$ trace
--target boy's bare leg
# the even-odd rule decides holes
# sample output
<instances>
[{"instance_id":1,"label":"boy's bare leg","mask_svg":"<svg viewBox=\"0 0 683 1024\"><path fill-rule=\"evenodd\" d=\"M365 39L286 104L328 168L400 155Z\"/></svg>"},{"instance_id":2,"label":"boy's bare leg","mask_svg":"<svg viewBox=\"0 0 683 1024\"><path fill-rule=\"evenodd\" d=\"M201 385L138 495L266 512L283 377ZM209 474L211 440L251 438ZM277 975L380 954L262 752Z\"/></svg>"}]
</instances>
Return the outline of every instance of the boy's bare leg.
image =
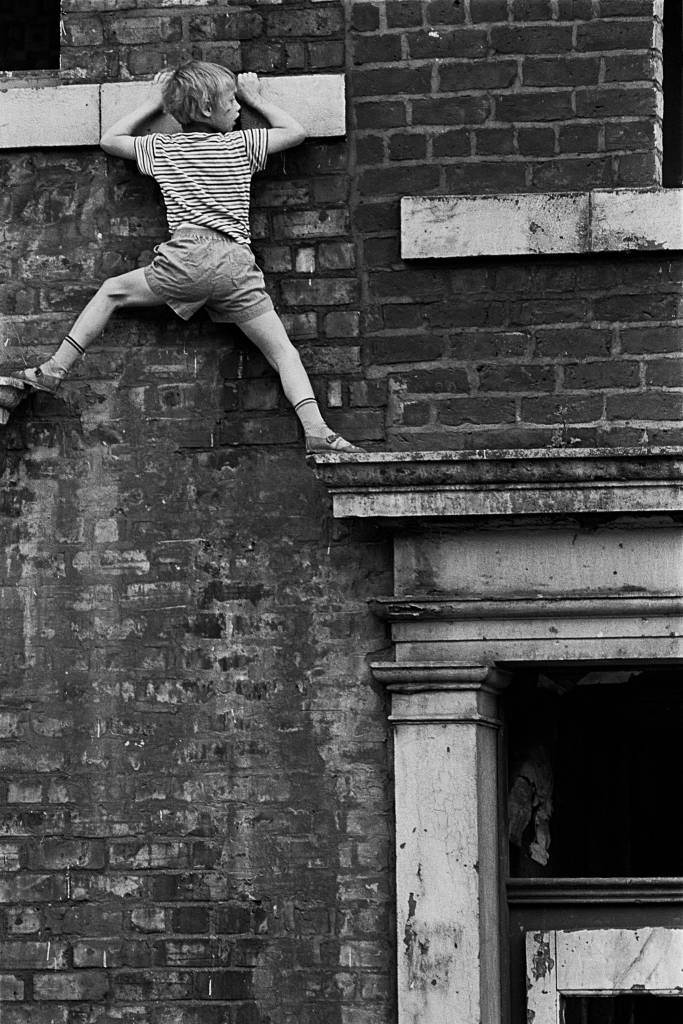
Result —
<instances>
[{"instance_id":1,"label":"boy's bare leg","mask_svg":"<svg viewBox=\"0 0 683 1024\"><path fill-rule=\"evenodd\" d=\"M19 376L29 384L39 389L54 392L72 367L90 345L102 332L111 317L117 310L128 307L163 305L164 301L148 287L143 269L139 269L117 277L107 279L83 310L59 347L47 361L36 368L19 371Z\"/></svg>"},{"instance_id":2,"label":"boy's bare leg","mask_svg":"<svg viewBox=\"0 0 683 1024\"><path fill-rule=\"evenodd\" d=\"M290 340L276 311L272 310L238 326L251 342L252 341L279 375L284 393L292 405L303 427L308 451L362 451L335 434L324 421L313 393L311 383L298 352Z\"/></svg>"}]
</instances>

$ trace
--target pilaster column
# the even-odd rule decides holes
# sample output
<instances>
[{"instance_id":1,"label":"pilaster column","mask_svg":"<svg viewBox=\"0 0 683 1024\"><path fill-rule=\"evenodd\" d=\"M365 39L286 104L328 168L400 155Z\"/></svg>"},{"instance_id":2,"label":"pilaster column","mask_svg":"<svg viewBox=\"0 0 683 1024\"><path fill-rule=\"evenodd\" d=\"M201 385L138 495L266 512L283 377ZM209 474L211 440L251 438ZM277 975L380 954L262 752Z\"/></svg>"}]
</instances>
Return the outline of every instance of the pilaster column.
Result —
<instances>
[{"instance_id":1,"label":"pilaster column","mask_svg":"<svg viewBox=\"0 0 683 1024\"><path fill-rule=\"evenodd\" d=\"M373 675L391 692L391 717L394 729L396 824L396 869L398 961L398 1024L501 1024L499 834L498 693L507 683L505 675L487 666L392 662L373 664Z\"/></svg>"}]
</instances>

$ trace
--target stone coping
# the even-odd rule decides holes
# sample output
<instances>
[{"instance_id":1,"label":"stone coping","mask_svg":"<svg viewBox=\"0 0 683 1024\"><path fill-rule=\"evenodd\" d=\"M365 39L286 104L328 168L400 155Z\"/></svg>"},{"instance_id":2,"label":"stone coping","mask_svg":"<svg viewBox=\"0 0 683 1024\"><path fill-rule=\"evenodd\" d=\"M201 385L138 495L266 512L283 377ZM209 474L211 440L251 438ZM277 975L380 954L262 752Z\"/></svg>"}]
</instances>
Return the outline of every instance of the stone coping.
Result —
<instances>
[{"instance_id":1,"label":"stone coping","mask_svg":"<svg viewBox=\"0 0 683 1024\"><path fill-rule=\"evenodd\" d=\"M622 251L683 250L683 189L650 188L600 189L582 192L511 193L476 195L404 196L401 201L401 254L403 259L454 258L486 256L613 252Z\"/></svg>"},{"instance_id":2,"label":"stone coping","mask_svg":"<svg viewBox=\"0 0 683 1024\"><path fill-rule=\"evenodd\" d=\"M139 81L97 84L51 85L0 89L0 149L96 146L102 134L124 111L134 109L149 92L150 81ZM345 135L345 79L343 74L336 73L262 78L264 96L295 115L312 138L336 137ZM172 118L164 117L153 123L150 129L177 132L181 128ZM259 123L254 115L246 111L243 124L248 127Z\"/></svg>"},{"instance_id":3,"label":"stone coping","mask_svg":"<svg viewBox=\"0 0 683 1024\"><path fill-rule=\"evenodd\" d=\"M328 454L309 457L315 473L331 492L334 517L389 518L520 515L546 515L587 513L671 512L683 509L683 447L633 448L533 449Z\"/></svg>"}]
</instances>

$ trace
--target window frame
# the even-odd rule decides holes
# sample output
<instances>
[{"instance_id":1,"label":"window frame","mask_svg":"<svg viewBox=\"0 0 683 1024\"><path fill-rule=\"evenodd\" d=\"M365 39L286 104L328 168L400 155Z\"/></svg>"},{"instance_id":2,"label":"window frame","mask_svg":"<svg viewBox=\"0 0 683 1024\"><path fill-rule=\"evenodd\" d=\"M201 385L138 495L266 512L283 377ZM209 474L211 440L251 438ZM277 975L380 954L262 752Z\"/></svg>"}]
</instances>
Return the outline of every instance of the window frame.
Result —
<instances>
[{"instance_id":1,"label":"window frame","mask_svg":"<svg viewBox=\"0 0 683 1024\"><path fill-rule=\"evenodd\" d=\"M683 998L683 927L654 927L539 931L534 929L526 932L527 1009L529 1018L536 1024L562 1024L562 998L569 996L614 996L639 992L654 995Z\"/></svg>"}]
</instances>

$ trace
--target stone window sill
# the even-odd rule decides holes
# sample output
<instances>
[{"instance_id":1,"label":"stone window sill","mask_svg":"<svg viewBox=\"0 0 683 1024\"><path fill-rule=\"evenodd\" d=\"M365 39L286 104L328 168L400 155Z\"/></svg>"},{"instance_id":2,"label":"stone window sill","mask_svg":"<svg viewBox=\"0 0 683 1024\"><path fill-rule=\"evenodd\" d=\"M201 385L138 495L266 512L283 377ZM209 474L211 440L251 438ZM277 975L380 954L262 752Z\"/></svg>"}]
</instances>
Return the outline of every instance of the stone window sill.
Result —
<instances>
[{"instance_id":1,"label":"stone window sill","mask_svg":"<svg viewBox=\"0 0 683 1024\"><path fill-rule=\"evenodd\" d=\"M587 192L478 195L406 196L401 200L401 253L403 259L424 259L628 251L683 250L683 189L644 188L635 189L596 190Z\"/></svg>"},{"instance_id":2,"label":"stone window sill","mask_svg":"<svg viewBox=\"0 0 683 1024\"><path fill-rule=\"evenodd\" d=\"M29 86L1 83L0 149L91 146L97 145L102 133L127 109L133 109L147 94L149 81L116 83L63 85L45 84ZM287 77L263 78L264 96L295 114L311 137L319 138L343 136L345 132L345 80L342 74L318 74ZM155 130L178 131L180 126L171 118L163 118L153 126Z\"/></svg>"}]
</instances>

